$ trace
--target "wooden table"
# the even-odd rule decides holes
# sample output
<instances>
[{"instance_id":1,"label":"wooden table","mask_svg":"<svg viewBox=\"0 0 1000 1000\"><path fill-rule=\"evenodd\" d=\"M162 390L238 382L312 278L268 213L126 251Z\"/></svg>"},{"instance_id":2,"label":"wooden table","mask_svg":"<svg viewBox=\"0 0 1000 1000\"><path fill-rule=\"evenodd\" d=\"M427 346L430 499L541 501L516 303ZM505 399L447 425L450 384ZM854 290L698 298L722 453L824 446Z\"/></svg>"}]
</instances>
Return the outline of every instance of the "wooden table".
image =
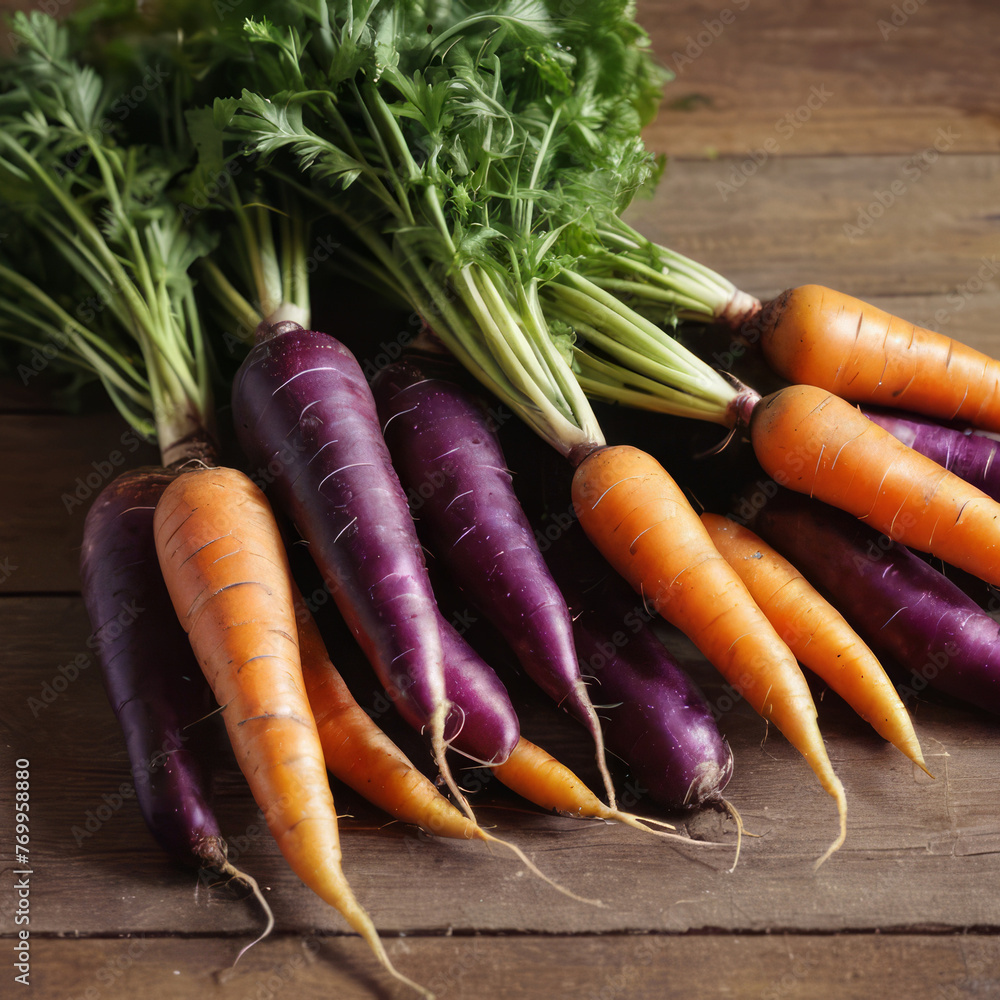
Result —
<instances>
[{"instance_id":1,"label":"wooden table","mask_svg":"<svg viewBox=\"0 0 1000 1000\"><path fill-rule=\"evenodd\" d=\"M822 728L850 801L848 841L818 872L811 865L835 834L835 810L797 754L744 706L735 705L721 720L737 759L728 795L753 833L733 873L730 850L674 846L621 826L540 815L487 784L476 800L482 816L568 887L603 899L604 908L573 903L528 874L515 860L477 844L435 841L393 824L338 785L346 871L400 968L443 998L750 998L991 997L1000 995L1000 808L996 719L928 697L910 704L934 781L882 743L829 692L819 702ZM648 141L672 155L655 199L631 212L645 232L715 267L761 298L808 280L841 288L995 353L1000 350L1000 150L1000 8L992 1L854 0L796 5L766 0L673 3L646 1L638 6L660 58L678 72ZM54 998L388 998L408 995L381 971L365 946L288 872L229 758L220 750L216 801L234 856L264 884L277 921L274 935L232 963L261 927L260 913L243 892L206 884L167 863L148 837L133 803L126 755L92 660L76 565L86 505L111 471L154 457L101 405L71 417L39 390L42 378L6 387L0 403L0 644L4 676L0 786L0 914L2 995ZM31 785L30 893L22 904L12 858L14 769L28 760ZM587 750L579 736L542 708L526 711L525 728L587 773ZM16 992L13 940L22 913L30 913L30 988ZM721 681L681 643L677 651L713 699L722 696ZM690 820L696 834L732 842L732 826L711 812Z\"/></svg>"}]
</instances>

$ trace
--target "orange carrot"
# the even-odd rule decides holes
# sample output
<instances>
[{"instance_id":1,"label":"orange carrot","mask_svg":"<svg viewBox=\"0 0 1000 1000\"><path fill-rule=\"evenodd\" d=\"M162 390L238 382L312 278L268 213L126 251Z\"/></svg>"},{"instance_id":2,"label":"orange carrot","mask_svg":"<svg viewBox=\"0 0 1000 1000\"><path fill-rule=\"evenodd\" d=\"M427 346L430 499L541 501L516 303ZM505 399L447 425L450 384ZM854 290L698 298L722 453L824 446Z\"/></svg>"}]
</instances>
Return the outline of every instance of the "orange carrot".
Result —
<instances>
[{"instance_id":1,"label":"orange carrot","mask_svg":"<svg viewBox=\"0 0 1000 1000\"><path fill-rule=\"evenodd\" d=\"M327 769L364 798L401 822L411 823L435 835L453 839L476 839L500 845L512 851L530 870L558 890L576 900L601 905L600 901L580 897L541 872L517 846L484 830L438 791L434 783L414 765L385 732L381 730L356 701L329 656L326 646L313 617L300 594L295 590L295 605L302 671L308 697L315 718Z\"/></svg>"},{"instance_id":2,"label":"orange carrot","mask_svg":"<svg viewBox=\"0 0 1000 1000\"><path fill-rule=\"evenodd\" d=\"M993 584L1000 584L1000 505L988 495L907 446L847 402L823 389L799 384L772 393L755 406L749 425L754 451L761 464L777 483L824 501L854 515L900 543L934 555Z\"/></svg>"},{"instance_id":3,"label":"orange carrot","mask_svg":"<svg viewBox=\"0 0 1000 1000\"><path fill-rule=\"evenodd\" d=\"M637 815L606 804L569 768L554 758L546 751L522 736L506 761L492 767L492 773L504 784L523 798L542 809L578 818L619 822L668 839L711 846L711 842L693 841L687 836L652 829L650 823L674 831L674 826L664 821ZM724 807L731 813L737 824L738 835L742 836L742 820L730 803L722 800ZM737 860L739 853L739 837L737 843Z\"/></svg>"},{"instance_id":4,"label":"orange carrot","mask_svg":"<svg viewBox=\"0 0 1000 1000\"><path fill-rule=\"evenodd\" d=\"M506 785L522 797L543 809L582 818L613 819L617 810L602 802L578 776L541 748L522 736L506 761L493 767L493 773Z\"/></svg>"},{"instance_id":5,"label":"orange carrot","mask_svg":"<svg viewBox=\"0 0 1000 1000\"><path fill-rule=\"evenodd\" d=\"M522 736L504 764L493 765L492 771L505 785L522 797L543 809L577 817L620 821L646 829L639 818L603 803L575 773L538 746Z\"/></svg>"},{"instance_id":6,"label":"orange carrot","mask_svg":"<svg viewBox=\"0 0 1000 1000\"><path fill-rule=\"evenodd\" d=\"M595 449L577 465L571 492L581 526L605 557L655 611L684 631L714 666L765 720L773 722L812 767L825 790L837 801L841 833L817 863L821 863L841 845L846 835L846 798L842 784L833 769L819 730L815 704L799 663L750 596L743 582L714 546L708 532L673 479L649 454L628 445Z\"/></svg>"},{"instance_id":7,"label":"orange carrot","mask_svg":"<svg viewBox=\"0 0 1000 1000\"><path fill-rule=\"evenodd\" d=\"M310 709L301 670L290 570L277 523L264 495L248 477L233 469L204 468L183 473L166 488L153 516L157 554L171 600L220 707L235 755L279 848L298 878L343 915L352 928L367 941L386 970L424 995L431 995L394 968L371 920L355 896L343 872L337 819L316 724Z\"/></svg>"},{"instance_id":8,"label":"orange carrot","mask_svg":"<svg viewBox=\"0 0 1000 1000\"><path fill-rule=\"evenodd\" d=\"M790 382L814 384L853 402L879 404L948 419L960 419L987 430L1000 431L1000 361L942 334L920 327L846 294L816 285L806 285L786 291L766 306L761 316L761 346L770 366Z\"/></svg>"},{"instance_id":9,"label":"orange carrot","mask_svg":"<svg viewBox=\"0 0 1000 1000\"><path fill-rule=\"evenodd\" d=\"M715 545L745 583L751 595L800 662L821 678L885 739L892 743L923 769L927 769L910 717L895 688L877 658L835 607L822 596L791 563L749 529L724 516L705 512L701 517Z\"/></svg>"},{"instance_id":10,"label":"orange carrot","mask_svg":"<svg viewBox=\"0 0 1000 1000\"><path fill-rule=\"evenodd\" d=\"M295 605L302 672L309 701L316 723L327 769L338 779L384 811L400 821L416 825L431 833L456 839L480 838L480 828L467 816L455 807L376 724L356 701L332 661L312 615L300 594L295 593Z\"/></svg>"}]
</instances>

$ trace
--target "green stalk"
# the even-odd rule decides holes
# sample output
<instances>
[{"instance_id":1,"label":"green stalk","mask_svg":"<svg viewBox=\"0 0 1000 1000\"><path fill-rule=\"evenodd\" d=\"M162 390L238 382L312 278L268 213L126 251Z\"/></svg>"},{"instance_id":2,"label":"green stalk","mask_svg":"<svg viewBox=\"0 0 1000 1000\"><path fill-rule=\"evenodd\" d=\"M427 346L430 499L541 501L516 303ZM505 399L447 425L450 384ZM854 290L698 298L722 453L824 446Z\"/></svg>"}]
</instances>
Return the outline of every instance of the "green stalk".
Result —
<instances>
[{"instance_id":1,"label":"green stalk","mask_svg":"<svg viewBox=\"0 0 1000 1000\"><path fill-rule=\"evenodd\" d=\"M362 181L370 192L393 214L400 218L400 206L396 200L366 159L356 141L352 132L329 94L325 93L319 97L322 108L321 115L330 121L341 137L350 156L368 168L362 173Z\"/></svg>"},{"instance_id":2,"label":"green stalk","mask_svg":"<svg viewBox=\"0 0 1000 1000\"><path fill-rule=\"evenodd\" d=\"M575 354L580 385L591 397L641 409L716 423L729 427L732 423L730 407L722 408L701 398L670 388L657 379L644 376L631 368L627 368L577 348Z\"/></svg>"},{"instance_id":3,"label":"green stalk","mask_svg":"<svg viewBox=\"0 0 1000 1000\"><path fill-rule=\"evenodd\" d=\"M459 275L458 289L477 323L479 336L486 336L492 354L517 392L517 396L500 395L505 401L519 412L526 411L524 397L538 414L533 419L536 428L539 420L543 420L545 429L543 437L562 454L569 455L580 448L601 446L604 442L595 417L585 428L566 415L569 411L552 390L549 376L534 354L525 351L526 339L523 332L504 306L507 317L504 327L513 342L508 341L479 291L480 286L490 284L489 278L474 265L467 265ZM495 291L488 298L502 306L502 299Z\"/></svg>"},{"instance_id":4,"label":"green stalk","mask_svg":"<svg viewBox=\"0 0 1000 1000\"><path fill-rule=\"evenodd\" d=\"M468 265L463 271L463 278L469 275L475 298L473 311L482 317L481 324L489 337L509 349L510 357L519 369L528 373L532 391L537 390L548 399L558 399L558 390L547 366L543 364L535 341L526 336L518 317L514 316L506 299L480 266Z\"/></svg>"},{"instance_id":5,"label":"green stalk","mask_svg":"<svg viewBox=\"0 0 1000 1000\"><path fill-rule=\"evenodd\" d=\"M368 225L354 223L354 234L366 246L386 272L392 275L399 291L451 352L484 386L518 413L542 437L563 454L568 454L575 449L603 444L603 438L597 421L584 397L578 392L573 409L588 415L582 427L567 417L542 394L500 333L496 320L485 307L475 279L467 272L453 292L435 279L418 252L404 252L402 258L413 272L413 279L407 274L386 242ZM337 202L328 202L313 195L333 214L344 218L349 224L355 221ZM484 340L484 327L494 333L489 345ZM503 296L494 288L495 301L503 302ZM406 237L396 234L402 248ZM490 280L484 275L481 279L486 285Z\"/></svg>"},{"instance_id":6,"label":"green stalk","mask_svg":"<svg viewBox=\"0 0 1000 1000\"><path fill-rule=\"evenodd\" d=\"M122 280L117 286L120 292L125 295L129 307L139 324L147 329L153 326L153 318L149 307L157 301L148 264L135 227L129 223L113 173L100 148L88 133L85 139L104 182L104 193L111 205L112 211L127 234L131 251L129 260L137 272L135 280L141 290L141 294L134 293L132 283L121 268ZM106 247L106 241L99 234L97 239L102 247ZM72 202L67 198L64 205Z\"/></svg>"},{"instance_id":7,"label":"green stalk","mask_svg":"<svg viewBox=\"0 0 1000 1000\"><path fill-rule=\"evenodd\" d=\"M368 105L356 83L352 81L350 85L370 136L376 144L387 170L389 171L396 194L396 201L407 223L413 226L415 219L404 185L393 167L386 141L386 136L376 124L372 108ZM396 130L388 129L390 135L395 139L399 129L391 115L384 106L384 102L370 83L364 83L365 94L372 102L382 122L383 126L387 126L386 117L390 119ZM405 143L400 147L396 141L397 153L401 154L411 179L418 171Z\"/></svg>"},{"instance_id":8,"label":"green stalk","mask_svg":"<svg viewBox=\"0 0 1000 1000\"><path fill-rule=\"evenodd\" d=\"M79 235L83 237L110 276L113 285L121 289L135 315L140 316L144 313L148 319L148 314L134 289L127 273L117 257L110 249L88 214L84 212L73 198L65 193L33 157L11 140L7 140L9 150L15 154L34 176L35 180L55 198L66 215L75 226ZM5 139L0 132L0 142Z\"/></svg>"},{"instance_id":9,"label":"green stalk","mask_svg":"<svg viewBox=\"0 0 1000 1000\"><path fill-rule=\"evenodd\" d=\"M681 271L663 267L658 270L650 266L646 261L635 259L627 253L602 255L596 260L607 264L610 273L622 272L631 273L644 280L630 282L637 296L642 297L644 287L648 288L651 295L661 291L673 294L683 303L686 309L705 320L712 321L729 299L729 295L721 295L714 286L707 285L696 276L688 275ZM609 277L602 280L590 272L589 277L604 288L615 280Z\"/></svg>"},{"instance_id":10,"label":"green stalk","mask_svg":"<svg viewBox=\"0 0 1000 1000\"><path fill-rule=\"evenodd\" d=\"M704 311L702 302L669 288L662 288L652 284L624 279L603 277L592 273L588 276L597 286L607 291L614 292L635 302L635 300L659 303L675 307L680 318L708 321L714 320L714 314L708 314Z\"/></svg>"},{"instance_id":11,"label":"green stalk","mask_svg":"<svg viewBox=\"0 0 1000 1000\"><path fill-rule=\"evenodd\" d=\"M759 311L760 302L711 269L669 248L646 239L621 218L615 218L613 222L598 228L598 237L612 252L599 254L594 258L599 267L596 271L603 277L610 277L623 270L629 270L649 281L650 285L668 290L676 290L690 297L696 302L687 318L703 321L725 320L736 325ZM631 290L642 300L645 293L639 288Z\"/></svg>"},{"instance_id":12,"label":"green stalk","mask_svg":"<svg viewBox=\"0 0 1000 1000\"><path fill-rule=\"evenodd\" d=\"M121 392L137 403L144 404L149 401L149 383L121 353L109 342L93 333L66 312L35 284L12 270L0 264L0 279L29 297L41 308L62 324L62 329L45 323L38 314L16 306L8 300L0 301L0 307L23 323L32 324L48 334L46 341L68 336L70 345L91 370L105 381L118 387ZM17 338L30 346L43 347L45 342L39 342L22 336Z\"/></svg>"},{"instance_id":13,"label":"green stalk","mask_svg":"<svg viewBox=\"0 0 1000 1000\"><path fill-rule=\"evenodd\" d=\"M519 301L521 305L520 314L533 342L539 345L550 370L554 376L559 390L575 423L581 428L587 440L602 441L603 435L586 395L573 371L556 348L548 329L538 294L538 281L534 278L528 285L518 284Z\"/></svg>"},{"instance_id":14,"label":"green stalk","mask_svg":"<svg viewBox=\"0 0 1000 1000\"><path fill-rule=\"evenodd\" d=\"M207 257L200 262L202 278L214 301L220 304L229 317L233 319L241 328L249 331L251 335L261 320L261 312L247 301L247 300L236 288L213 258Z\"/></svg>"},{"instance_id":15,"label":"green stalk","mask_svg":"<svg viewBox=\"0 0 1000 1000\"><path fill-rule=\"evenodd\" d=\"M535 157L535 161L529 183L529 191L536 188L545 158L560 117L561 107L557 107L549 122ZM523 219L520 226L523 241L527 241L530 235L534 204L534 200L529 198L526 202Z\"/></svg>"},{"instance_id":16,"label":"green stalk","mask_svg":"<svg viewBox=\"0 0 1000 1000\"><path fill-rule=\"evenodd\" d=\"M89 266L107 274L110 288L125 302L125 329L136 341L143 356L149 388L152 422L165 465L171 455L177 457L176 442L207 436L211 413L210 403L204 393L206 382L199 383L190 373L191 354L183 336L176 328L174 306L166 290L155 283L143 246L126 215L117 188L107 192L113 211L122 213L121 224L129 232L130 264L135 267L141 291L130 277L119 257L109 246L89 216L71 196L62 190L29 153L23 152L18 158L47 192L51 194L77 233L76 249L87 253ZM105 364L94 367L112 400L127 421L148 435L151 425L142 421L125 401L131 397ZM96 159L106 184L115 184L113 171L99 154ZM65 239L57 230L49 234L61 248ZM83 275L93 281L95 274Z\"/></svg>"},{"instance_id":17,"label":"green stalk","mask_svg":"<svg viewBox=\"0 0 1000 1000\"><path fill-rule=\"evenodd\" d=\"M310 298L308 262L305 253L306 232L300 212L283 213L281 219L281 240L286 252L281 257L282 279L282 314L287 317L292 310L296 310L301 318L297 319L304 328L310 326Z\"/></svg>"},{"instance_id":18,"label":"green stalk","mask_svg":"<svg viewBox=\"0 0 1000 1000\"><path fill-rule=\"evenodd\" d=\"M599 342L603 349L617 353L620 358L630 358L650 375L653 365L669 386L727 404L732 396L732 387L703 361L658 327L588 280L565 270L558 280L546 286L555 315L572 323L584 337Z\"/></svg>"}]
</instances>

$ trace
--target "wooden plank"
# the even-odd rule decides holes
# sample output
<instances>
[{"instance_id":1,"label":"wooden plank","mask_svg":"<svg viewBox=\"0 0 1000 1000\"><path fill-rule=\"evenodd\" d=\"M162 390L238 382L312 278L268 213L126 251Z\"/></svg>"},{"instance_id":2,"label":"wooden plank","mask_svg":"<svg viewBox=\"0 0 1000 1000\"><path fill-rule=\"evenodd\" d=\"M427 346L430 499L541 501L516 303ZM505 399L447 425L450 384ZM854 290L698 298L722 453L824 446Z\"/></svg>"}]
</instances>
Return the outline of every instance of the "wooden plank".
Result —
<instances>
[{"instance_id":1,"label":"wooden plank","mask_svg":"<svg viewBox=\"0 0 1000 1000\"><path fill-rule=\"evenodd\" d=\"M550 935L538 938L466 936L390 939L387 950L399 969L435 991L439 999L486 997L496 1000L536 1000L575 996L590 1000L661 1000L666 996L719 1000L740 997L768 1000L866 1000L879 995L917 1000L942 1000L994 996L1000 988L1000 938L976 933L956 935L841 935L829 937L789 934L761 936L679 935L606 935L578 938ZM227 938L199 939L161 938L141 935L118 939L31 939L33 994L77 1000L142 997L146 1000L249 1000L271 1000L292 996L335 996L340 1000L405 998L413 995L382 972L359 939L308 934L301 937L277 936L254 947L232 968L237 943Z\"/></svg>"},{"instance_id":2,"label":"wooden plank","mask_svg":"<svg viewBox=\"0 0 1000 1000\"><path fill-rule=\"evenodd\" d=\"M646 235L712 267L743 288L763 298L799 283L820 282L872 300L928 297L914 312L950 335L969 340L995 335L1000 273L996 219L1000 213L1000 159L994 156L944 156L931 163L906 157L813 157L769 160L749 175L741 188L731 186L737 161L673 162L652 202L633 205L628 215Z\"/></svg>"},{"instance_id":3,"label":"wooden plank","mask_svg":"<svg viewBox=\"0 0 1000 1000\"><path fill-rule=\"evenodd\" d=\"M0 416L0 592L66 591L79 589L78 560L84 520L92 500L109 481L126 468L158 461L156 450L148 445L115 414L104 412L73 417L45 414Z\"/></svg>"},{"instance_id":4,"label":"wooden plank","mask_svg":"<svg viewBox=\"0 0 1000 1000\"><path fill-rule=\"evenodd\" d=\"M689 0L683 3L640 2L637 15L649 32L655 54L676 76L666 89L661 112L646 134L651 148L675 157L744 156L749 150L766 149L782 156L857 153L907 154L930 145L941 128L955 134L954 152L995 152L1000 134L1000 101L995 84L1000 68L1000 53L994 41L1000 28L1000 7L993 3L968 0L942 5L913 0L854 0L790 5L776 0Z\"/></svg>"},{"instance_id":5,"label":"wooden plank","mask_svg":"<svg viewBox=\"0 0 1000 1000\"><path fill-rule=\"evenodd\" d=\"M532 876L504 852L473 843L433 840L395 824L337 786L344 833L345 870L379 927L390 934L500 933L583 934L635 931L830 932L908 928L1000 928L1000 897L981 888L995 880L1000 849L1000 804L989 789L997 771L994 721L929 701L914 704L916 725L936 780L925 776L877 738L830 694L820 700L821 720L833 762L847 789L851 809L846 846L815 873L812 864L836 833L835 809L795 751L730 694L684 642L674 649L717 707L738 764L727 792L751 831L736 871L731 873L733 834L718 812L708 811L686 819L694 834L723 842L727 847L673 846L629 828L536 814L486 780L474 797L484 819L525 849L544 871L570 888L606 902L603 908L572 902ZM47 934L224 933L250 938L261 925L256 907L234 890L212 888L166 862L143 827L134 805L124 749L87 648L88 626L78 598L5 598L1 661L8 666L0 721L8 762L22 757L31 761L32 929ZM237 860L266 886L280 930L340 934L344 922L289 874L221 740L214 766L219 817ZM524 730L589 777L587 738L535 696L528 702L517 696ZM622 798L640 813L655 811L642 790L624 780ZM4 886L0 934L14 931L10 886ZM376 710L374 685L369 677L354 689L361 703ZM0 816L0 839L9 844L11 813Z\"/></svg>"}]
</instances>

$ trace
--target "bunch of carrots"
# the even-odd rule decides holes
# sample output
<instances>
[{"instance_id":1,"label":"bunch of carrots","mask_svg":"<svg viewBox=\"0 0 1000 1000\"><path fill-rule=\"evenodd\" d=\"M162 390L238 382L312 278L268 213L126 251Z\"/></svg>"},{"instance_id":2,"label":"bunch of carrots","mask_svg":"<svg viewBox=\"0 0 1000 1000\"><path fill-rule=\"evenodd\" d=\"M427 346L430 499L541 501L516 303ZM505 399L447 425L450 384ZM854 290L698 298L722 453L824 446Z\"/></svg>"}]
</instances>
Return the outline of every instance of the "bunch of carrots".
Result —
<instances>
[{"instance_id":1,"label":"bunch of carrots","mask_svg":"<svg viewBox=\"0 0 1000 1000\"><path fill-rule=\"evenodd\" d=\"M722 806L735 761L706 701L659 641L666 624L684 632L734 690L798 749L838 807L839 829L820 865L847 836L847 794L828 757L805 667L918 766L927 768L902 696L877 655L914 668L940 651L932 682L951 694L1000 711L995 622L930 560L1000 584L1000 494L990 478L1000 424L1000 362L825 287L794 288L767 304L634 231L620 217L632 194L656 172L638 137L662 80L625 8L556 19L546 5L460 4L429 26L422 4L271 3L257 19L209 30L196 11L124 13L93 2L65 26L37 13L12 18L18 52L0 70L0 170L5 210L19 213L19 239L0 244L0 333L28 348L60 341L64 363L100 382L126 420L160 446L161 465L127 472L100 495L87 516L81 574L109 696L125 736L146 824L172 856L255 883L229 864L202 761L183 735L215 701L249 788L290 868L366 940L388 972L429 996L395 967L344 874L330 774L397 819L441 836L502 844L545 879L516 846L483 829L451 768L456 757L474 761L538 808L628 824L667 839L683 835L618 808L609 750L637 773L662 809ZM683 484L646 450L606 440L593 401L711 421L748 440L769 488L767 502L696 511ZM419 315L422 333L398 360L369 378L346 343L312 326L312 292L326 276L309 252L316 218L335 220L351 272ZM452 587L489 619L532 684L579 723L593 747L599 792L524 736L503 676L442 614L440 595ZM287 552L302 539L342 618L403 721L425 737L428 763L415 764L351 695L300 592ZM720 321L749 339L784 386L766 395L714 370L677 336ZM517 490L494 414L499 403L517 415L558 460L543 504ZM113 96L151 51L170 61L172 82L118 128L104 128ZM129 629L103 633L124 593L142 593L147 612ZM572 509L558 542L543 553L537 541L559 493ZM89 40L129 40L132 56L101 61ZM219 389L231 400L232 436L217 426ZM169 768L149 769L150 754L171 746ZM885 557L876 575L864 557L874 544ZM623 624L635 638L620 646L607 640Z\"/></svg>"}]
</instances>

